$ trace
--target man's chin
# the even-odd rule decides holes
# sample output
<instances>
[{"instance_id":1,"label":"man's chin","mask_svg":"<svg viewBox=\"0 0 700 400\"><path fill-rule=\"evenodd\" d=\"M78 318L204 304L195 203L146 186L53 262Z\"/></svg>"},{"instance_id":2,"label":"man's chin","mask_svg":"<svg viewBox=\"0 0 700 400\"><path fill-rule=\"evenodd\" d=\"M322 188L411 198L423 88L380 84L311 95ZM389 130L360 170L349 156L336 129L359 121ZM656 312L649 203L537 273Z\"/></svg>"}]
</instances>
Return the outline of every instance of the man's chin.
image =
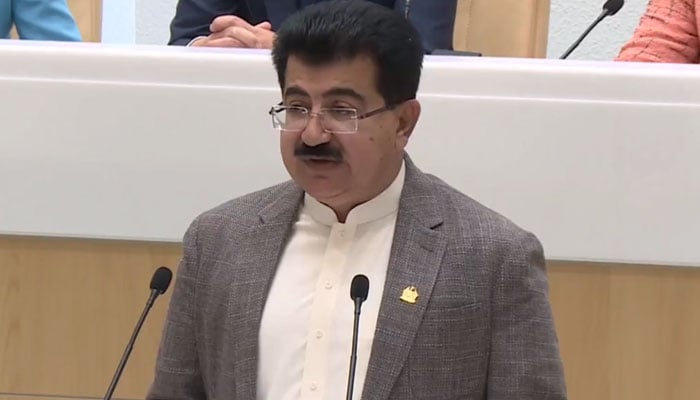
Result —
<instances>
[{"instance_id":1,"label":"man's chin","mask_svg":"<svg viewBox=\"0 0 700 400\"><path fill-rule=\"evenodd\" d=\"M334 186L323 185L311 183L312 184L305 185L305 192L307 193L315 199L321 202L325 203L339 197L341 192L338 187Z\"/></svg>"},{"instance_id":2,"label":"man's chin","mask_svg":"<svg viewBox=\"0 0 700 400\"><path fill-rule=\"evenodd\" d=\"M344 191L343 189L337 181L331 182L312 179L305 182L302 187L306 193L318 201L328 205L337 202L339 198L342 198Z\"/></svg>"}]
</instances>

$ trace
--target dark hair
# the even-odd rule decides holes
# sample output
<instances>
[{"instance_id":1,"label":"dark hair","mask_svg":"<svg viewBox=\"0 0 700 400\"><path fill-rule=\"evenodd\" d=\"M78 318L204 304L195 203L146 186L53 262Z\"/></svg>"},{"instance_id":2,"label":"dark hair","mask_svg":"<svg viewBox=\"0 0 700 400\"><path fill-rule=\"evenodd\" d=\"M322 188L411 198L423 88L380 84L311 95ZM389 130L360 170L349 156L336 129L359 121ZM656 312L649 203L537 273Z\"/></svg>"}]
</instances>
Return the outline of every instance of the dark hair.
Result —
<instances>
[{"instance_id":1,"label":"dark hair","mask_svg":"<svg viewBox=\"0 0 700 400\"><path fill-rule=\"evenodd\" d=\"M291 54L307 63L318 65L344 60L351 60L360 55L366 55L372 58L377 68L377 90L383 97L387 105L395 105L407 100L415 98L419 83L423 57L423 47L419 34L412 24L395 11L380 5L360 0L336 0L321 2L307 7L289 17L279 28L272 51L273 62L277 71L280 86L284 89L287 61Z\"/></svg>"}]
</instances>

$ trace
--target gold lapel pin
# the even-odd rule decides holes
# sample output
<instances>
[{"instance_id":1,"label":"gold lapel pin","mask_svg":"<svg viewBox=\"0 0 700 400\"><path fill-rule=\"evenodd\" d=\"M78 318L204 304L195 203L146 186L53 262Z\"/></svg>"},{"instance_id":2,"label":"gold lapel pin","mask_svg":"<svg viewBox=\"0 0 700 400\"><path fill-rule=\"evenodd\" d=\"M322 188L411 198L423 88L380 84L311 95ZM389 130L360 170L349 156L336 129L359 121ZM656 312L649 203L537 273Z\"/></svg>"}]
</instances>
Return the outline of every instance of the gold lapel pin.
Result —
<instances>
[{"instance_id":1,"label":"gold lapel pin","mask_svg":"<svg viewBox=\"0 0 700 400\"><path fill-rule=\"evenodd\" d=\"M417 289L415 286L409 286L404 289L400 298L400 300L410 304L415 304L419 296Z\"/></svg>"}]
</instances>

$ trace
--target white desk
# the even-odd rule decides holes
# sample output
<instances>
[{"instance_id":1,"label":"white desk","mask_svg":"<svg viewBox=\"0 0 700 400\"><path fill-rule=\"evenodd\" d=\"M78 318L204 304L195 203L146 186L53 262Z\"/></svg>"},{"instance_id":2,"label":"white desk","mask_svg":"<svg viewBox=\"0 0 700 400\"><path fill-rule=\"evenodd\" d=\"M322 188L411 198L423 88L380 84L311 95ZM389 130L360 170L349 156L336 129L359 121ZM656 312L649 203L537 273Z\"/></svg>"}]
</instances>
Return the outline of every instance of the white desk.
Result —
<instances>
[{"instance_id":1,"label":"white desk","mask_svg":"<svg viewBox=\"0 0 700 400\"><path fill-rule=\"evenodd\" d=\"M0 233L178 241L194 215L228 199L288 178L278 155L278 134L272 129L267 111L280 97L269 55L259 51L236 51L151 47L104 47L88 44L0 43ZM539 235L549 259L608 261L700 266L700 68L692 66L618 64L476 58L428 58L419 96L424 112L408 150L418 165Z\"/></svg>"}]
</instances>

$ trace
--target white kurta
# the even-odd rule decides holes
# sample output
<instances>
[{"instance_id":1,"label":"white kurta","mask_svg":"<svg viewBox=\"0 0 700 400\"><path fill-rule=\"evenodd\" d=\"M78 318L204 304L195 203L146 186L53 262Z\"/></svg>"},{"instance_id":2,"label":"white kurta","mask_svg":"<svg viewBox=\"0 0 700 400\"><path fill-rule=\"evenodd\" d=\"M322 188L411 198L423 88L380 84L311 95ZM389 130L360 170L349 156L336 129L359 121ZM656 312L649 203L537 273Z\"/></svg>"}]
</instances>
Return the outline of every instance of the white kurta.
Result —
<instances>
[{"instance_id":1,"label":"white kurta","mask_svg":"<svg viewBox=\"0 0 700 400\"><path fill-rule=\"evenodd\" d=\"M360 399L368 365L374 333L386 276L400 197L404 182L404 165L391 185L377 197L351 210L344 223L339 223L333 210L307 195L290 238L283 252L264 308L259 335L259 360L257 394L257 400L336 400L345 398L350 357L354 306L350 296L350 284L355 274L365 274L371 283L368 298L362 307L358 346L358 356L353 400Z\"/></svg>"}]
</instances>

